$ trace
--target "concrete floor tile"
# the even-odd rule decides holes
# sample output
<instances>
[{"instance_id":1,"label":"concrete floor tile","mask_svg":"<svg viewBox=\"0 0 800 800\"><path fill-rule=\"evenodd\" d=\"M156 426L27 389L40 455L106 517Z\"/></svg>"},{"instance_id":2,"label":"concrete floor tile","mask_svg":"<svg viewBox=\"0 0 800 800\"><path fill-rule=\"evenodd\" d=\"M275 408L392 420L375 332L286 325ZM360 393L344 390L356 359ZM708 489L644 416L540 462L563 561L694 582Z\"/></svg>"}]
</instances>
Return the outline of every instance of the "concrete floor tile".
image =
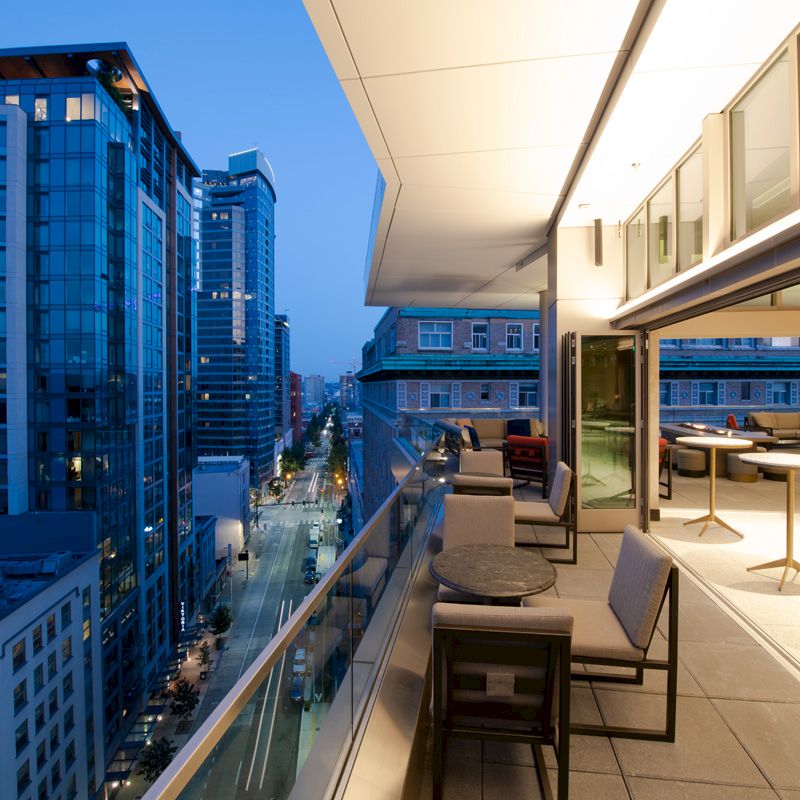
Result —
<instances>
[{"instance_id":1,"label":"concrete floor tile","mask_svg":"<svg viewBox=\"0 0 800 800\"><path fill-rule=\"evenodd\" d=\"M619 766L608 738L591 736L581 736L572 734L570 738L570 769L581 772L620 774ZM552 748L545 748L544 753L546 766L550 769L555 769L557 764L555 754Z\"/></svg>"},{"instance_id":2,"label":"concrete floor tile","mask_svg":"<svg viewBox=\"0 0 800 800\"><path fill-rule=\"evenodd\" d=\"M800 790L795 790L777 789L777 793L781 800L800 800Z\"/></svg>"},{"instance_id":3,"label":"concrete floor tile","mask_svg":"<svg viewBox=\"0 0 800 800\"><path fill-rule=\"evenodd\" d=\"M642 778L630 778L628 782L630 787L632 800L775 800L777 794L770 788L742 787L705 783L698 783Z\"/></svg>"},{"instance_id":4,"label":"concrete floor tile","mask_svg":"<svg viewBox=\"0 0 800 800\"><path fill-rule=\"evenodd\" d=\"M800 749L800 705L789 703L752 702L737 700L715 700L713 704L775 788L800 789L800 772L797 768L797 755Z\"/></svg>"},{"instance_id":5,"label":"concrete floor tile","mask_svg":"<svg viewBox=\"0 0 800 800\"><path fill-rule=\"evenodd\" d=\"M481 787L482 783L483 767L481 757L481 744L480 740L450 739L448 743L445 761L444 790L444 800L482 800Z\"/></svg>"},{"instance_id":6,"label":"concrete floor tile","mask_svg":"<svg viewBox=\"0 0 800 800\"><path fill-rule=\"evenodd\" d=\"M483 740L483 763L511 764L521 766L535 766L531 745L521 742L504 742L488 740Z\"/></svg>"},{"instance_id":7,"label":"concrete floor tile","mask_svg":"<svg viewBox=\"0 0 800 800\"><path fill-rule=\"evenodd\" d=\"M483 769L483 800L509 800L509 798L524 798L528 800L539 800L544 797L535 768L511 765L486 763Z\"/></svg>"},{"instance_id":8,"label":"concrete floor tile","mask_svg":"<svg viewBox=\"0 0 800 800\"><path fill-rule=\"evenodd\" d=\"M680 609L679 620L679 642L724 642L748 644L753 644L754 640L749 633L723 611L714 605L694 604L690 604ZM666 631L666 625L662 632Z\"/></svg>"},{"instance_id":9,"label":"concrete floor tile","mask_svg":"<svg viewBox=\"0 0 800 800\"><path fill-rule=\"evenodd\" d=\"M770 700L782 702L800 702L800 682L762 648L755 645L744 645L728 643L715 643L683 642L680 649L680 659L704 691L708 697L753 700Z\"/></svg>"},{"instance_id":10,"label":"concrete floor tile","mask_svg":"<svg viewBox=\"0 0 800 800\"><path fill-rule=\"evenodd\" d=\"M623 779L620 775L602 774L588 772L570 771L569 782L569 800L629 800L629 795ZM557 773L555 769L548 769L548 774L551 790L555 796L557 784Z\"/></svg>"},{"instance_id":11,"label":"concrete floor tile","mask_svg":"<svg viewBox=\"0 0 800 800\"><path fill-rule=\"evenodd\" d=\"M625 775L680 780L725 783L748 786L763 786L767 783L747 753L733 735L710 701L703 698L679 697L677 707L677 731L675 743L651 742L639 740L613 738L613 746ZM665 701L663 696L605 691L597 691L600 708L608 724L627 726L659 728L664 727Z\"/></svg>"},{"instance_id":12,"label":"concrete floor tile","mask_svg":"<svg viewBox=\"0 0 800 800\"><path fill-rule=\"evenodd\" d=\"M613 573L611 569L584 569L577 567L568 567L564 565L558 565L558 577L556 583L556 589L560 597L607 598Z\"/></svg>"}]
</instances>

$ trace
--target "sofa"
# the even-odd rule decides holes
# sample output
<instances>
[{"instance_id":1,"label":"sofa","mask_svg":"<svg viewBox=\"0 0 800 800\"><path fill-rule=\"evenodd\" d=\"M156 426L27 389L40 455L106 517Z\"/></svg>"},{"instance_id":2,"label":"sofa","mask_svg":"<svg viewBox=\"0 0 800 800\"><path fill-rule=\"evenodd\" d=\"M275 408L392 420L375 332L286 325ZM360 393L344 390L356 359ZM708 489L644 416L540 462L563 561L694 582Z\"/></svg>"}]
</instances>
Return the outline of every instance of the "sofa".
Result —
<instances>
[{"instance_id":1,"label":"sofa","mask_svg":"<svg viewBox=\"0 0 800 800\"><path fill-rule=\"evenodd\" d=\"M503 449L509 434L509 424L510 422L513 436L518 430L513 423L523 423L528 422L530 426L530 433L522 434L539 437L544 435L540 421L536 419L507 420L502 418L480 418L472 419L464 418L453 420L453 423L461 428L462 447L468 449ZM477 436L477 443L471 434L470 427Z\"/></svg>"},{"instance_id":2,"label":"sofa","mask_svg":"<svg viewBox=\"0 0 800 800\"><path fill-rule=\"evenodd\" d=\"M762 430L780 439L800 439L800 412L780 412L758 411L749 414L745 422L745 430Z\"/></svg>"}]
</instances>

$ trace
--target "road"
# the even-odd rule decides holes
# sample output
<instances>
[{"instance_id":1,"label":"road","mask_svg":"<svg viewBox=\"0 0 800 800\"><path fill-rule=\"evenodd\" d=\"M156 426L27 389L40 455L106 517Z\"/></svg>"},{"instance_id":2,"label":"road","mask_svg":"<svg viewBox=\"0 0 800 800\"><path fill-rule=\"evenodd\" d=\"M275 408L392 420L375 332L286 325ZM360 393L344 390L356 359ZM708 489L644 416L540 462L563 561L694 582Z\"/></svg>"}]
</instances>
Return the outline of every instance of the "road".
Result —
<instances>
[{"instance_id":1,"label":"road","mask_svg":"<svg viewBox=\"0 0 800 800\"><path fill-rule=\"evenodd\" d=\"M321 470L326 458L321 456L309 461L287 492L283 503L261 507L259 525L250 538L249 580L234 601L235 621L196 720L196 726L212 711L313 587L304 583L302 565L308 550L308 534L313 521L335 522L336 507L331 504L302 506L302 500L314 503L322 487ZM187 789L189 796L207 800L233 796L232 787L237 786L235 797L283 798L287 796L295 778L302 704L290 701L293 651L292 646L259 689Z\"/></svg>"}]
</instances>

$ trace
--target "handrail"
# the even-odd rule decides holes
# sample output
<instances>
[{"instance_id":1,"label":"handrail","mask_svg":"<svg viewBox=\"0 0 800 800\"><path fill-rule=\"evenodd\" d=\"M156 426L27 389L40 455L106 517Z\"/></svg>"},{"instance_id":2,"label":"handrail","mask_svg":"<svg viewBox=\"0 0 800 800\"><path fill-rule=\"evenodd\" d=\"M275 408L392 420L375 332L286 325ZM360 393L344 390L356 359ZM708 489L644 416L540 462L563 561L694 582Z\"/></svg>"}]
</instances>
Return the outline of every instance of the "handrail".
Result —
<instances>
[{"instance_id":1,"label":"handrail","mask_svg":"<svg viewBox=\"0 0 800 800\"><path fill-rule=\"evenodd\" d=\"M305 598L225 696L224 700L219 704L178 752L173 760L143 796L143 800L171 800L176 799L249 701L318 607L322 603L395 503L403 490L419 469L419 465L432 450L430 445L398 484L315 587Z\"/></svg>"}]
</instances>

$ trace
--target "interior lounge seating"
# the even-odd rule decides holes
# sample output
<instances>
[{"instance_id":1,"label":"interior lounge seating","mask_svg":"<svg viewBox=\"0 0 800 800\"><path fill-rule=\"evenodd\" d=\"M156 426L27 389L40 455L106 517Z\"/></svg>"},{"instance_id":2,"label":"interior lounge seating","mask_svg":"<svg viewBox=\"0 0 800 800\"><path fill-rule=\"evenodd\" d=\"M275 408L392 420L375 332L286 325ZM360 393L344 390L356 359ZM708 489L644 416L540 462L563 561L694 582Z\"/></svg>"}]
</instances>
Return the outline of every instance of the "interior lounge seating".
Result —
<instances>
[{"instance_id":1,"label":"interior lounge seating","mask_svg":"<svg viewBox=\"0 0 800 800\"><path fill-rule=\"evenodd\" d=\"M548 469L547 438L510 435L505 443L504 452L509 474L512 479L526 483L534 481L542 484L542 497L547 498Z\"/></svg>"},{"instance_id":2,"label":"interior lounge seating","mask_svg":"<svg viewBox=\"0 0 800 800\"><path fill-rule=\"evenodd\" d=\"M454 494L444 496L444 519L442 529L442 549L471 544L498 544L514 547L514 500L511 496L462 496ZM480 602L480 598L470 594L459 592L442 585L438 591L438 600L452 602Z\"/></svg>"},{"instance_id":3,"label":"interior lounge seating","mask_svg":"<svg viewBox=\"0 0 800 800\"><path fill-rule=\"evenodd\" d=\"M568 800L570 711L570 638L573 622L569 614L559 610L510 607L492 607L436 603L433 610L433 799L441 800L443 793L444 763L447 741L452 736L531 744L543 797L552 798L541 745L553 745L557 759L557 800Z\"/></svg>"},{"instance_id":4,"label":"interior lounge seating","mask_svg":"<svg viewBox=\"0 0 800 800\"><path fill-rule=\"evenodd\" d=\"M513 486L513 479L504 477L504 465L503 454L496 450L462 450L460 454L460 472L452 476L451 480L454 494L493 495L511 495Z\"/></svg>"},{"instance_id":5,"label":"interior lounge seating","mask_svg":"<svg viewBox=\"0 0 800 800\"><path fill-rule=\"evenodd\" d=\"M574 491L575 477L573 471L563 462L559 462L556 469L549 497L541 501L525 501L515 500L514 505L514 521L517 525L530 526L561 527L565 532L565 543L545 544L547 548L572 550L571 557L562 559L548 558L553 563L577 563L577 545L578 541ZM517 531L515 541L517 546L543 546L532 529ZM570 532L573 536L570 544Z\"/></svg>"},{"instance_id":6,"label":"interior lounge seating","mask_svg":"<svg viewBox=\"0 0 800 800\"><path fill-rule=\"evenodd\" d=\"M628 668L628 672L574 672L572 678L579 680L642 684L646 670L667 671L665 728L657 729L591 724L572 724L573 733L675 742L676 723L678 650L678 568L673 564L672 559L639 530L629 525L625 529L619 554L607 600L574 599L540 595L523 599L523 606L535 608L552 607L573 616L572 663ZM666 659L650 658L649 653L657 620L667 598L669 598L669 627Z\"/></svg>"}]
</instances>

